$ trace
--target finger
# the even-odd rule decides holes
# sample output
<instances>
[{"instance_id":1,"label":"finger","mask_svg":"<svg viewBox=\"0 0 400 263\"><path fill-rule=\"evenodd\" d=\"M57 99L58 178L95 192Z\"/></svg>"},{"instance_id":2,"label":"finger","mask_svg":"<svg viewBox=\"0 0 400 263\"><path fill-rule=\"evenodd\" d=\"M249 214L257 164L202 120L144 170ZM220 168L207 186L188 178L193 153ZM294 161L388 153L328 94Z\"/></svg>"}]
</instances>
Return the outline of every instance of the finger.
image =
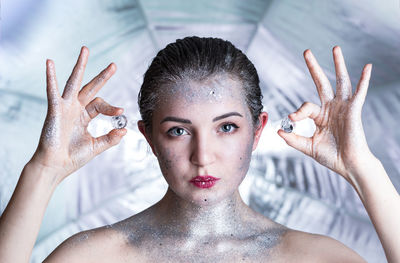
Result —
<instances>
[{"instance_id":1,"label":"finger","mask_svg":"<svg viewBox=\"0 0 400 263\"><path fill-rule=\"evenodd\" d=\"M52 60L48 59L46 62L46 74L47 90L46 88L47 93L47 97L49 106L51 107L57 104L59 100L60 96L59 94L56 76L55 67L54 63Z\"/></svg>"},{"instance_id":2,"label":"finger","mask_svg":"<svg viewBox=\"0 0 400 263\"><path fill-rule=\"evenodd\" d=\"M336 45L333 49L333 54L336 76L336 97L340 98L341 99L346 100L350 98L352 94L352 90L351 83L347 70L342 52L340 47Z\"/></svg>"},{"instance_id":3,"label":"finger","mask_svg":"<svg viewBox=\"0 0 400 263\"><path fill-rule=\"evenodd\" d=\"M289 118L293 121L299 121L304 119L307 118L315 119L319 114L321 110L321 107L317 105L310 102L306 102L302 104L302 105L296 112L289 114Z\"/></svg>"},{"instance_id":4,"label":"finger","mask_svg":"<svg viewBox=\"0 0 400 263\"><path fill-rule=\"evenodd\" d=\"M89 51L87 47L83 46L81 49L81 51L76 64L66 84L62 97L66 99L70 98L77 94L82 82L83 77L89 54Z\"/></svg>"},{"instance_id":5,"label":"finger","mask_svg":"<svg viewBox=\"0 0 400 263\"><path fill-rule=\"evenodd\" d=\"M372 70L372 64L368 64L364 66L361 76L354 95L352 99L354 103L362 108L363 105L366 97Z\"/></svg>"},{"instance_id":6,"label":"finger","mask_svg":"<svg viewBox=\"0 0 400 263\"><path fill-rule=\"evenodd\" d=\"M97 155L108 149L113 146L118 144L126 133L127 133L127 131L124 127L123 129L114 129L112 130L107 134L94 139L94 153Z\"/></svg>"},{"instance_id":7,"label":"finger","mask_svg":"<svg viewBox=\"0 0 400 263\"><path fill-rule=\"evenodd\" d=\"M99 97L97 97L89 103L86 107L86 109L91 119L95 118L99 113L110 116L114 116L119 115L123 113L123 109L121 108L112 106Z\"/></svg>"},{"instance_id":8,"label":"finger","mask_svg":"<svg viewBox=\"0 0 400 263\"><path fill-rule=\"evenodd\" d=\"M322 105L331 100L334 98L334 94L332 88L328 79L319 65L317 61L310 50L308 49L303 53L308 68L315 84L321 101Z\"/></svg>"},{"instance_id":9,"label":"finger","mask_svg":"<svg viewBox=\"0 0 400 263\"><path fill-rule=\"evenodd\" d=\"M116 67L114 63L112 63L93 79L86 85L85 85L79 93L78 97L83 106L90 102L97 93L104 85L108 80L115 72L116 71Z\"/></svg>"},{"instance_id":10,"label":"finger","mask_svg":"<svg viewBox=\"0 0 400 263\"><path fill-rule=\"evenodd\" d=\"M312 139L292 133L286 133L282 129L278 130L278 135L282 137L288 145L300 151L309 156L311 156L312 150Z\"/></svg>"}]
</instances>

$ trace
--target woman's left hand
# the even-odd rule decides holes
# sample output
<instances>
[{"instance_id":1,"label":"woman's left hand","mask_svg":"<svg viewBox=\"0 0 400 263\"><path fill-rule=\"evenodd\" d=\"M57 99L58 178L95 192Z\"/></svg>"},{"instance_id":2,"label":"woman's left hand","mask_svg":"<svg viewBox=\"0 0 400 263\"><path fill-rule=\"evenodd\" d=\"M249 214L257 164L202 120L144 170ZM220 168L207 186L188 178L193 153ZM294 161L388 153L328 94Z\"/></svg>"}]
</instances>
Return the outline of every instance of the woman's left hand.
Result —
<instances>
[{"instance_id":1,"label":"woman's left hand","mask_svg":"<svg viewBox=\"0 0 400 263\"><path fill-rule=\"evenodd\" d=\"M372 65L368 64L364 66L361 76L361 78L353 95L351 83L340 47L337 46L333 48L333 53L336 75L336 93L335 95L329 81L310 50L304 51L304 57L309 70L316 86L321 102L321 106L306 101L297 111L288 116L293 121L299 121L308 117L314 120L316 127L315 133L309 138L297 135L293 133L285 133L282 129L277 132L289 145L313 158L323 165L338 173L351 183L351 174L357 174L360 169L370 161L375 158L369 149L363 129L361 118L361 113L367 92L371 73Z\"/></svg>"}]
</instances>

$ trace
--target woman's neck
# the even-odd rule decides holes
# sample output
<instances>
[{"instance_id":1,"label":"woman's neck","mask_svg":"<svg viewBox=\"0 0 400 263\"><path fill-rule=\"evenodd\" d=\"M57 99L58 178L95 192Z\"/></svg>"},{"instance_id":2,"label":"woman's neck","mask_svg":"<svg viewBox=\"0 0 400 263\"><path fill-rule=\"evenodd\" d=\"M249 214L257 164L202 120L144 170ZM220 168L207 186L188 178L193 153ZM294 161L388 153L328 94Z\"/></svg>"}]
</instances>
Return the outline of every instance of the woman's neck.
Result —
<instances>
[{"instance_id":1,"label":"woman's neck","mask_svg":"<svg viewBox=\"0 0 400 263\"><path fill-rule=\"evenodd\" d=\"M238 189L229 197L214 205L201 206L183 199L178 196L169 188L165 195L155 207L155 219L157 224L168 226L167 232L190 237L221 236L231 236L245 227L243 224L246 218L251 217L255 212L246 205L241 198Z\"/></svg>"}]
</instances>

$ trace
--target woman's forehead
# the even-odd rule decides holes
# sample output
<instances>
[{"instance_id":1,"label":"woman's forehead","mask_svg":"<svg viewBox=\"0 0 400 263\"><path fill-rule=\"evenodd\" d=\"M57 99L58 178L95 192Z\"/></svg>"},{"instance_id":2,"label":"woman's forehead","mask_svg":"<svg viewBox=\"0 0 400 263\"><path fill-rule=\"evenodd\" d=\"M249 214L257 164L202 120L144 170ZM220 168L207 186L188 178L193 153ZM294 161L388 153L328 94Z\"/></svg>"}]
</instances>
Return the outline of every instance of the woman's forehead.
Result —
<instances>
[{"instance_id":1,"label":"woman's forehead","mask_svg":"<svg viewBox=\"0 0 400 263\"><path fill-rule=\"evenodd\" d=\"M241 102L245 101L242 84L238 79L234 78L227 74L220 74L201 80L195 80L191 79L179 81L163 89L160 100L165 100L167 101L173 99L174 101L179 100L182 102L190 103L213 102L222 102L226 100L237 100Z\"/></svg>"},{"instance_id":2,"label":"woman's forehead","mask_svg":"<svg viewBox=\"0 0 400 263\"><path fill-rule=\"evenodd\" d=\"M211 120L217 116L232 112L237 112L250 122L251 120L251 115L246 103L241 82L231 78L221 77L209 78L203 81L193 81L193 80L175 84L163 93L159 99L157 104L153 113L153 121L158 121L162 119L166 116L170 116L188 119L200 119L204 121Z\"/></svg>"}]
</instances>

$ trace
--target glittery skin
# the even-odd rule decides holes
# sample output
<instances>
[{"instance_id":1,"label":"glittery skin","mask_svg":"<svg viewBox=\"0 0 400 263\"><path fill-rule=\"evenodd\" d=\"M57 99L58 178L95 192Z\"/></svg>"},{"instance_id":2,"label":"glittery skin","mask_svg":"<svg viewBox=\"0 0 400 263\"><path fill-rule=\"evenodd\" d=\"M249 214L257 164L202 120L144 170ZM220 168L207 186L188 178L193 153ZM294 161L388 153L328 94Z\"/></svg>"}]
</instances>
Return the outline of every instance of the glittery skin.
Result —
<instances>
[{"instance_id":1,"label":"glittery skin","mask_svg":"<svg viewBox=\"0 0 400 263\"><path fill-rule=\"evenodd\" d=\"M348 176L349 172L359 166L363 165L363 158L371 154L367 144L361 121L361 112L367 90L371 67L367 65L364 68L360 82L356 91L352 93L351 81L348 75L343 56L340 48L337 46L333 48L333 54L336 76L336 95L334 92L326 76L318 64L310 50L304 51L304 56L312 77L317 87L321 102L321 106L308 102L304 103L298 111L296 121L308 117L312 118L316 126L316 131L312 137L301 142L297 140L298 143L292 143L292 146L312 157L321 164L342 175L346 180L351 181Z\"/></svg>"},{"instance_id":2,"label":"glittery skin","mask_svg":"<svg viewBox=\"0 0 400 263\"><path fill-rule=\"evenodd\" d=\"M75 247L76 247L87 241L88 241L91 236L95 231L96 230L89 230L82 232L77 235L75 235L69 238L68 242L66 243L68 247L72 248Z\"/></svg>"},{"instance_id":3,"label":"glittery skin","mask_svg":"<svg viewBox=\"0 0 400 263\"><path fill-rule=\"evenodd\" d=\"M154 151L158 159L161 170L167 182L176 193L179 187L182 191L180 195L204 204L204 195L190 188L187 182L196 175L207 174L214 175L233 174L232 178L220 184L228 184L230 188L226 187L212 191L209 196L208 203L217 201L233 193L245 176L250 163L252 148L254 139L253 135L254 129L250 113L242 93L240 83L225 76L218 76L214 79L210 78L203 82L192 81L185 84L178 84L172 87L172 91L165 90L163 101L159 102L153 116L153 130L151 136ZM213 117L237 110L244 117L236 118L227 118L228 121L238 121L240 135L228 136L222 136L218 130L220 124L226 121L212 122ZM183 143L173 140L166 135L167 130L176 126L181 127L192 135L182 137ZM162 119L168 116L172 116L190 119L192 124L184 124L172 122L161 124ZM211 90L221 95L221 98L208 97Z\"/></svg>"},{"instance_id":4,"label":"glittery skin","mask_svg":"<svg viewBox=\"0 0 400 263\"><path fill-rule=\"evenodd\" d=\"M76 64L65 86L62 96L59 93L55 72L54 61L47 60L46 65L48 110L38 147L31 161L51 169L55 171L54 181L60 181L84 165L98 154L116 144L126 133L126 129L112 130L106 135L93 138L87 129L89 122L99 114L103 114L111 116L117 115L122 113L121 109L111 106L99 97L93 98L94 96L115 71L115 65L111 64L90 82L81 88L82 81L85 68L88 58L89 51L86 47L82 47L80 55Z\"/></svg>"},{"instance_id":5,"label":"glittery skin","mask_svg":"<svg viewBox=\"0 0 400 263\"><path fill-rule=\"evenodd\" d=\"M124 235L127 243L136 251L140 251L140 262L254 262L266 262L273 257L274 250L280 243L283 235L287 232L287 228L275 223L252 210L244 204L237 191L231 196L214 206L199 206L182 199L168 189L166 195L160 202L148 209L132 217L113 225L113 228Z\"/></svg>"},{"instance_id":6,"label":"glittery skin","mask_svg":"<svg viewBox=\"0 0 400 263\"><path fill-rule=\"evenodd\" d=\"M58 133L60 125L59 122L59 118L53 117L52 118L50 117L51 118L46 118L44 125L44 127L42 133L42 139L40 140L45 140L48 144L54 147L57 147L58 141L54 139L57 138Z\"/></svg>"},{"instance_id":7,"label":"glittery skin","mask_svg":"<svg viewBox=\"0 0 400 263\"><path fill-rule=\"evenodd\" d=\"M182 98L188 103L211 102L219 102L228 97L233 98L235 94L236 98L241 101L243 100L242 96L244 95L241 89L238 90L239 92L232 93L230 89L225 88L227 83L234 83L239 84L239 82L231 76L227 74L220 74L206 79L201 81L191 80L183 80L178 82L173 85L166 87L160 97L160 103L167 102L169 99Z\"/></svg>"},{"instance_id":8,"label":"glittery skin","mask_svg":"<svg viewBox=\"0 0 400 263\"><path fill-rule=\"evenodd\" d=\"M242 200L238 191L238 187L244 178L249 168L254 140L254 128L251 116L243 95L240 83L226 75L222 75L202 81L192 81L180 83L165 90L153 116L151 143L164 177L169 185L166 195L156 204L142 212L116 224L112 228L124 236L127 244L137 256L138 262L265 262L272 259L274 251L282 241L282 237L289 229L276 223L251 209ZM212 188L204 189L197 188L190 183L190 179L199 174L207 174L221 178ZM221 134L219 127L227 121L236 123L239 127L234 134ZM184 128L188 134L177 139L166 134L168 130L176 126ZM232 111L240 113L243 117L232 117L219 121L213 121L213 117ZM173 122L161 123L166 116L173 116L190 120L190 124Z\"/></svg>"},{"instance_id":9,"label":"glittery skin","mask_svg":"<svg viewBox=\"0 0 400 263\"><path fill-rule=\"evenodd\" d=\"M218 75L202 81L182 81L166 88L160 97L153 118L151 135L142 130L159 162L162 173L169 185L167 192L158 203L138 214L119 222L94 230L86 231L73 236L65 244L70 247L80 247L70 253L82 253L93 261L100 254L100 261L111 262L101 257L110 256L114 262L304 262L316 261L315 255L307 250L308 245L320 240L317 236L305 235L276 223L251 209L241 199L238 189L248 170L255 141L259 136L256 131L239 82L227 75ZM307 62L321 98L322 105L304 104L297 114L297 118L312 117L316 123L317 129L312 139L300 141L298 137L292 144L324 165L342 174L341 169L359 165L358 156L368 151L361 120L361 108L366 90L365 83L360 87L359 95L351 97L351 87L344 64L340 65L336 51L335 64L337 71L337 93L334 98L326 77L313 63L313 58L305 52ZM49 113L42 135L48 146L68 128L72 130L67 139L72 163L79 163L73 167L81 166L88 157L92 148L82 150L90 137L79 128L88 122L88 114L78 115L74 122L68 120L63 126L57 122L61 116ZM168 134L172 123L160 125L166 114L191 120L175 125L189 132L180 138ZM221 177L212 188L198 189L188 181L196 175L209 175ZM222 121L214 117L232 111L239 113L227 120L240 126L231 133L221 132ZM73 85L67 82L67 92L63 93L63 98L73 97ZM76 71L82 71L83 66L79 66ZM362 75L368 75L368 69ZM297 243L293 241L297 234Z\"/></svg>"}]
</instances>

